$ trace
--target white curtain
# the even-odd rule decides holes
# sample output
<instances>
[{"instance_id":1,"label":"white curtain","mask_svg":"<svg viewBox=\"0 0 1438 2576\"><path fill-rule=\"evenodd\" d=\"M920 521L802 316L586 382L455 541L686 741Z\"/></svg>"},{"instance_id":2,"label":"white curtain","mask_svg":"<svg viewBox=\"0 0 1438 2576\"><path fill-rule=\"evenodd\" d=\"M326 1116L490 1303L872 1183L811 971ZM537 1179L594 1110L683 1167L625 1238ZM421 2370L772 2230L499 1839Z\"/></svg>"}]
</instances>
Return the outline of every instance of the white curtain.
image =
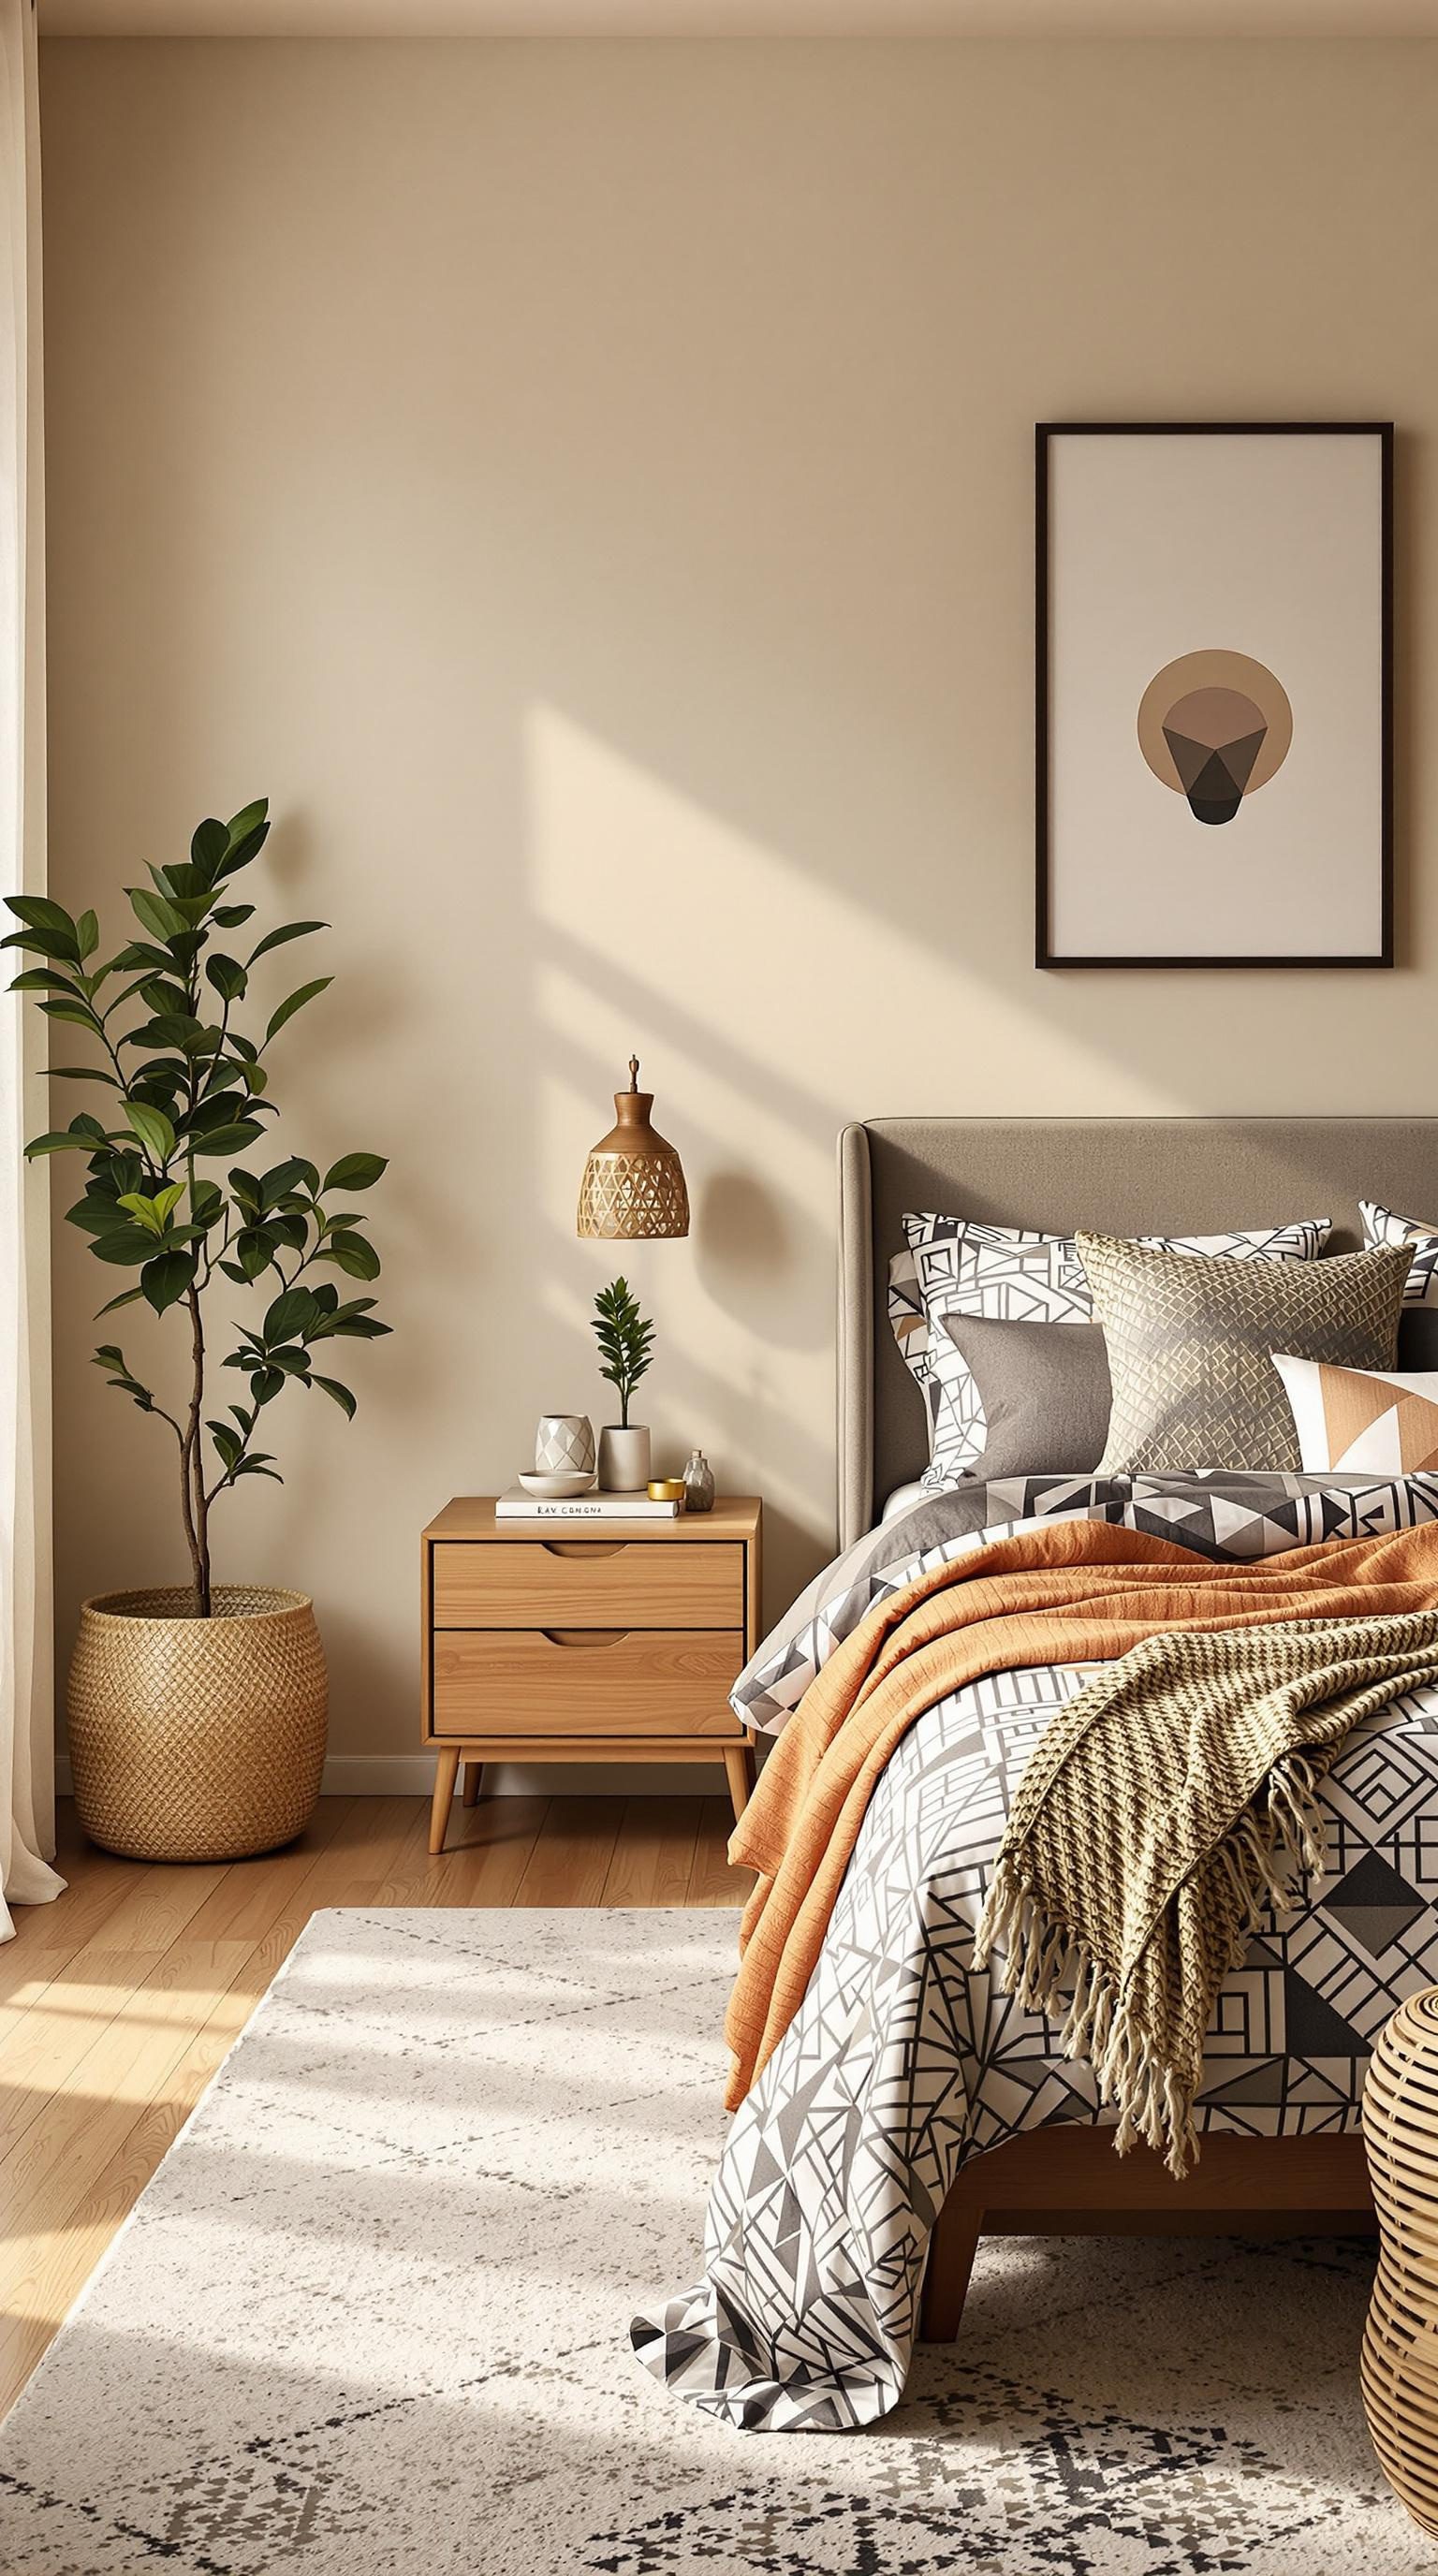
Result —
<instances>
[{"instance_id":1,"label":"white curtain","mask_svg":"<svg viewBox=\"0 0 1438 2576\"><path fill-rule=\"evenodd\" d=\"M0 1940L14 1934L9 1905L47 1902L65 1885L52 1869L54 1793L49 1480L48 1213L44 1167L24 1164L23 1139L48 1125L35 1036L0 977ZM40 411L39 158L36 44L32 0L0 0L0 893L45 891L42 515Z\"/></svg>"}]
</instances>

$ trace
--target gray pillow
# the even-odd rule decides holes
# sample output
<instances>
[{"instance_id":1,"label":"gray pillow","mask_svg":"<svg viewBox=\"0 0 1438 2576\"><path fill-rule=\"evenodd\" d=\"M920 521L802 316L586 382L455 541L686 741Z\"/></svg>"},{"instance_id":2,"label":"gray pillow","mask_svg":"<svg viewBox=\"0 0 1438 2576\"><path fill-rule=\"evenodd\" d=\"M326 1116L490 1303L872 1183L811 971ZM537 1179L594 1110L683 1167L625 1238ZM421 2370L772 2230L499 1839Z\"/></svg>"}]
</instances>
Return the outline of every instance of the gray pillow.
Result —
<instances>
[{"instance_id":1,"label":"gray pillow","mask_svg":"<svg viewBox=\"0 0 1438 2576\"><path fill-rule=\"evenodd\" d=\"M971 1462L969 1474L989 1481L1053 1472L1093 1473L1104 1450L1110 1416L1111 1390L1103 1331L1094 1323L1063 1323L944 1314L941 1325L975 1380L987 1433L982 1453Z\"/></svg>"},{"instance_id":2,"label":"gray pillow","mask_svg":"<svg viewBox=\"0 0 1438 2576\"><path fill-rule=\"evenodd\" d=\"M1193 1473L1207 1469L1298 1471L1302 1462L1292 1415L1272 1352L1363 1368L1392 1369L1411 1244L1296 1264L1197 1261L1112 1238L1079 1234L1077 1244L1106 1340L1114 1401L1100 1474Z\"/></svg>"}]
</instances>

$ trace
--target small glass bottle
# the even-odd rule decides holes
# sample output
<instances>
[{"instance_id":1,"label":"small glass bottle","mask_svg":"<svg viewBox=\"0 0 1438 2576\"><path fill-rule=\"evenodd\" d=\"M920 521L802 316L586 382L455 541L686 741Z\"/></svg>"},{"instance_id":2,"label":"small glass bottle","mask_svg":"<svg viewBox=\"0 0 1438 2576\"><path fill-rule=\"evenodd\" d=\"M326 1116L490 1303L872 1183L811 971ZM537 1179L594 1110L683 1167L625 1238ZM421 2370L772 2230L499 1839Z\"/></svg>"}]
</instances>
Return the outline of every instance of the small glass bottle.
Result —
<instances>
[{"instance_id":1,"label":"small glass bottle","mask_svg":"<svg viewBox=\"0 0 1438 2576\"><path fill-rule=\"evenodd\" d=\"M686 1510L691 1513L707 1512L712 1509L715 1498L715 1479L702 1450L695 1448L684 1470L683 1479L686 1495Z\"/></svg>"}]
</instances>

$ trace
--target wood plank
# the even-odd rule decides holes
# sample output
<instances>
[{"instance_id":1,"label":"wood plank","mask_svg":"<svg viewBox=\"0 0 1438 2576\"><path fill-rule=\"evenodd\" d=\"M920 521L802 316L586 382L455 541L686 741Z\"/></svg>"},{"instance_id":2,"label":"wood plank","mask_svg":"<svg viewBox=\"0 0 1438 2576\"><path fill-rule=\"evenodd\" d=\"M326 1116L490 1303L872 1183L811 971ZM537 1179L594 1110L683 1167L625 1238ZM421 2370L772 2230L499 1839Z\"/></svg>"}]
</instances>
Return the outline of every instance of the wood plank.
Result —
<instances>
[{"instance_id":1,"label":"wood plank","mask_svg":"<svg viewBox=\"0 0 1438 2576\"><path fill-rule=\"evenodd\" d=\"M735 1826L728 1799L705 1799L685 1902L697 1906L742 1906L746 1902L755 1884L753 1872L731 1868L727 1859L727 1844Z\"/></svg>"},{"instance_id":2,"label":"wood plank","mask_svg":"<svg viewBox=\"0 0 1438 2576\"><path fill-rule=\"evenodd\" d=\"M645 1797L626 1800L613 1854L600 1901L613 1906L665 1906L685 1904L703 1803L698 1797Z\"/></svg>"},{"instance_id":3,"label":"wood plank","mask_svg":"<svg viewBox=\"0 0 1438 2576\"><path fill-rule=\"evenodd\" d=\"M620 1830L625 1802L617 1799L567 1798L552 1799L541 1832L512 1901L521 1906L595 1906L602 1901L604 1886Z\"/></svg>"},{"instance_id":4,"label":"wood plank","mask_svg":"<svg viewBox=\"0 0 1438 2576\"><path fill-rule=\"evenodd\" d=\"M487 1800L471 1811L457 1810L451 1845L442 1856L427 1861L422 1893L405 1897L404 1901L451 1907L512 1906L539 1840L551 1802L541 1795Z\"/></svg>"}]
</instances>

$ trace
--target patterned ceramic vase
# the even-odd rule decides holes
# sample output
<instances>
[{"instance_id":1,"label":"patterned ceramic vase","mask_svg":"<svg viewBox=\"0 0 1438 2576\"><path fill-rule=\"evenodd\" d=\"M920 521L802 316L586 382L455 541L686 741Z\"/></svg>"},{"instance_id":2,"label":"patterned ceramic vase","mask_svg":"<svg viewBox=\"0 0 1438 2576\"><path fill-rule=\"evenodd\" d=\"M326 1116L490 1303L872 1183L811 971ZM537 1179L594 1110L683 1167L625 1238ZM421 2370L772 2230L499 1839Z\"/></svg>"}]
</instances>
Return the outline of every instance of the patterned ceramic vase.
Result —
<instances>
[{"instance_id":1,"label":"patterned ceramic vase","mask_svg":"<svg viewBox=\"0 0 1438 2576\"><path fill-rule=\"evenodd\" d=\"M534 1466L537 1473L593 1475L596 1457L594 1432L589 1417L563 1414L541 1416L537 1427Z\"/></svg>"}]
</instances>

